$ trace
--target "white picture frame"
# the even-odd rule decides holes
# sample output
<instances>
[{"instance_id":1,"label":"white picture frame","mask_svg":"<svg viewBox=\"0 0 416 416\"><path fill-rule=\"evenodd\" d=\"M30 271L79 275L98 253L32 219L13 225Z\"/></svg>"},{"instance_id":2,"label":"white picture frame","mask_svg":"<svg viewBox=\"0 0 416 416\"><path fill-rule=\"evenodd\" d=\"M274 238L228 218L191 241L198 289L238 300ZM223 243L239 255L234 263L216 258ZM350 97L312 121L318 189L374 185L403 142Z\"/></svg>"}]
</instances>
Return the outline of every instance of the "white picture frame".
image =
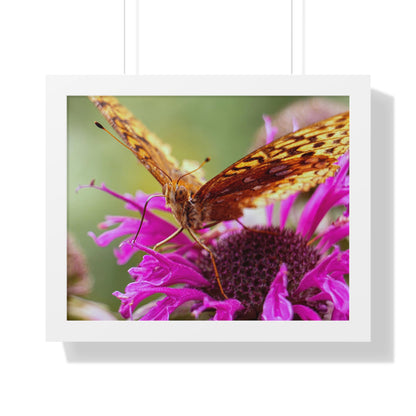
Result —
<instances>
[{"instance_id":1,"label":"white picture frame","mask_svg":"<svg viewBox=\"0 0 416 416\"><path fill-rule=\"evenodd\" d=\"M47 283L46 336L48 341L158 342L371 342L371 271L370 196L371 192L370 171L370 85L368 76L50 76L47 80ZM351 124L350 167L351 194L350 226L350 319L346 321L73 321L67 320L66 286L67 188L67 97L74 95L130 95L135 96L148 95L225 95L257 95L349 96Z\"/></svg>"}]
</instances>

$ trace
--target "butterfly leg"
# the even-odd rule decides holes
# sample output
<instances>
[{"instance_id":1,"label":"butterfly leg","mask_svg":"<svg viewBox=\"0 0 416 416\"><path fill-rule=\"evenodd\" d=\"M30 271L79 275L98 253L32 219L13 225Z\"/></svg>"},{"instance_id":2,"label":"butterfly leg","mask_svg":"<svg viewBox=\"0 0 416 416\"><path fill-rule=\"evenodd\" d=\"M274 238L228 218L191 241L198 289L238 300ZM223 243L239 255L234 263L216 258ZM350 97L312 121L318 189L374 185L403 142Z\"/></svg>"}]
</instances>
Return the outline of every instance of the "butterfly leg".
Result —
<instances>
[{"instance_id":1,"label":"butterfly leg","mask_svg":"<svg viewBox=\"0 0 416 416\"><path fill-rule=\"evenodd\" d=\"M156 244L153 248L154 252L155 251L160 247L174 238L181 233L184 229L184 227L180 227L173 233L165 239Z\"/></svg>"},{"instance_id":2,"label":"butterfly leg","mask_svg":"<svg viewBox=\"0 0 416 416\"><path fill-rule=\"evenodd\" d=\"M220 223L220 221L213 221L213 222L205 224L204 227L205 228L210 228Z\"/></svg>"},{"instance_id":3,"label":"butterfly leg","mask_svg":"<svg viewBox=\"0 0 416 416\"><path fill-rule=\"evenodd\" d=\"M186 230L188 230L190 234L197 243L199 245L209 253L213 267L215 276L221 293L225 299L228 299L228 297L224 292L220 279L215 260L213 252L205 245L193 231L189 228Z\"/></svg>"}]
</instances>

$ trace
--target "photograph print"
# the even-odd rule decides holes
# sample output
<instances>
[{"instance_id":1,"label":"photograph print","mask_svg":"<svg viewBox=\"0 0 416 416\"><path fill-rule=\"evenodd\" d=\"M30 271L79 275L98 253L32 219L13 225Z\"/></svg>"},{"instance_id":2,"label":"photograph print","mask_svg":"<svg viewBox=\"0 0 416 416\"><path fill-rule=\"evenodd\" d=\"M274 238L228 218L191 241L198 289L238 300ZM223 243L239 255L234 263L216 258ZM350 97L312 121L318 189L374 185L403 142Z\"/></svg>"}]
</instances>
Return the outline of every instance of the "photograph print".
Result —
<instances>
[{"instance_id":1,"label":"photograph print","mask_svg":"<svg viewBox=\"0 0 416 416\"><path fill-rule=\"evenodd\" d=\"M77 96L67 96L68 184L67 299L67 320L268 320L341 321L349 318L349 96Z\"/></svg>"}]
</instances>

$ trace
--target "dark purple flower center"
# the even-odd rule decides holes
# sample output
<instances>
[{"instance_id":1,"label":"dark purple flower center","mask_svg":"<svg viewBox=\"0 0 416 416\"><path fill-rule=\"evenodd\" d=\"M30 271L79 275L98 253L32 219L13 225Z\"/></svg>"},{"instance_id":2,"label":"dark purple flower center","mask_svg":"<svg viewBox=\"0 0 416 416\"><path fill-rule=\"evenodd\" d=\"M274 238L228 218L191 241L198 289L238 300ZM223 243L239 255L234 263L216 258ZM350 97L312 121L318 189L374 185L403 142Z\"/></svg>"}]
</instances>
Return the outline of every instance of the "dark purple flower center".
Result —
<instances>
[{"instance_id":1,"label":"dark purple flower center","mask_svg":"<svg viewBox=\"0 0 416 416\"><path fill-rule=\"evenodd\" d=\"M307 241L292 230L272 227L256 227L259 232L244 230L232 234L218 241L217 246L212 249L216 259L216 263L224 291L228 297L237 299L244 305L244 309L236 314L235 319L243 320L260 318L263 308L263 304L272 283L282 263L286 263L287 269L289 300L297 302L301 299L292 299L291 294L297 287L306 272L314 268L319 259L319 253L312 247L307 245ZM224 299L219 290L215 277L212 263L209 256L203 256L198 264L204 276L211 282L211 286L204 290L212 297L219 300Z\"/></svg>"}]
</instances>

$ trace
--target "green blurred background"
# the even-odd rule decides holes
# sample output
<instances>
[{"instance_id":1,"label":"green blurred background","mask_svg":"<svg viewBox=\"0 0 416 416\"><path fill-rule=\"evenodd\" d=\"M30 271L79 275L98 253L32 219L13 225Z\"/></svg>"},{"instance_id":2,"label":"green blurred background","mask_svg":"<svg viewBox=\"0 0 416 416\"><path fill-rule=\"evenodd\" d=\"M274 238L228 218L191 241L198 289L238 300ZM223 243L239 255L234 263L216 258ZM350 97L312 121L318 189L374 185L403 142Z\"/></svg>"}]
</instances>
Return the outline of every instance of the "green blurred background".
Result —
<instances>
[{"instance_id":1,"label":"green blurred background","mask_svg":"<svg viewBox=\"0 0 416 416\"><path fill-rule=\"evenodd\" d=\"M127 265L117 266L113 251L118 243L102 248L97 246L87 234L88 230L100 234L96 225L104 220L105 215L128 215L123 202L103 192L92 189L85 189L75 192L78 185L87 185L95 178L97 186L103 182L111 189L122 194L127 192L133 194L139 189L147 193L161 192L160 184L140 165L134 155L93 124L98 121L108 128L108 124L87 97L70 96L68 103L68 229L86 256L90 273L94 281L94 286L88 298L105 304L116 313L120 301L110 294L116 290L123 292L127 283L131 282L127 270L138 263L142 256L136 255ZM180 162L184 159L202 161L208 156L212 159L204 168L206 179L211 178L235 161L247 154L248 149L252 146L255 134L263 124L262 114L272 115L294 102L310 97L237 96L233 97L174 97L170 96L134 97L117 97L130 111L163 141L171 145L173 155ZM348 97L327 97L348 105Z\"/></svg>"}]
</instances>

